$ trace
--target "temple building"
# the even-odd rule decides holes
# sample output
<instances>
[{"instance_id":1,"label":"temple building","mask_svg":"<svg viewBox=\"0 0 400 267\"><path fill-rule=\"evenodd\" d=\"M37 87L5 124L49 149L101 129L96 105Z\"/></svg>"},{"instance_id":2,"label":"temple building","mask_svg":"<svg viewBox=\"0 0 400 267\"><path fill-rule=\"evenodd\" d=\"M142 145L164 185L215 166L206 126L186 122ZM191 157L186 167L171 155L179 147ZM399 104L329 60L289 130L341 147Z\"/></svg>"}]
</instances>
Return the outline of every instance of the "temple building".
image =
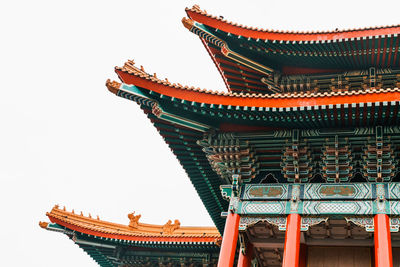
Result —
<instances>
[{"instance_id":1,"label":"temple building","mask_svg":"<svg viewBox=\"0 0 400 267\"><path fill-rule=\"evenodd\" d=\"M284 32L247 27L208 14L196 5L186 10L187 16L181 20L188 31L199 37L226 85L228 92L205 90L174 83L146 72L144 68L130 61L115 69L120 81L107 80L106 85L109 91L118 96L136 102L144 112L180 162L217 228L184 227L177 221L160 226L142 224L137 216L131 213L129 225L119 225L65 211L56 207L47 215L52 223L40 223L43 228L64 233L80 246L102 266L282 266L286 267L301 266L398 266L400 262L400 164L400 83L399 26L376 27L326 32Z\"/></svg>"}]
</instances>

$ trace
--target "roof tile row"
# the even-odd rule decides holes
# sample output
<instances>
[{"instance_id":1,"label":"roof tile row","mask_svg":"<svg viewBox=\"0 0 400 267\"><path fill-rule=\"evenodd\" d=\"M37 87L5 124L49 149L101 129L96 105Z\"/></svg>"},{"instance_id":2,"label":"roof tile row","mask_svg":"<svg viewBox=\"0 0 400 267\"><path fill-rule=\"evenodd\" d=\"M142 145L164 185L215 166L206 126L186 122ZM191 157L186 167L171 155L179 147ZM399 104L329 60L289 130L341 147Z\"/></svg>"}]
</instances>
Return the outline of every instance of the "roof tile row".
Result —
<instances>
[{"instance_id":1,"label":"roof tile row","mask_svg":"<svg viewBox=\"0 0 400 267\"><path fill-rule=\"evenodd\" d=\"M65 208L61 209L56 205L50 212L46 213L50 220L63 226L68 228L73 226L92 231L97 232L99 237L103 234L119 235L131 237L152 237L185 238L205 238L214 240L220 238L220 235L218 231L215 227L192 227L180 226L180 224L172 231L165 231L166 225L171 225L170 221L165 225L160 225L146 224L138 222L134 227L100 220L97 216L97 219L91 217L90 215L87 217L82 214L78 215L73 212L66 211ZM41 221L40 225L46 229L47 225Z\"/></svg>"},{"instance_id":2,"label":"roof tile row","mask_svg":"<svg viewBox=\"0 0 400 267\"><path fill-rule=\"evenodd\" d=\"M190 11L222 22L245 29L255 31L272 33L293 34L319 34L340 33L349 32L362 31L382 29L390 28L399 27L400 25L391 25L371 27L358 28L344 29L340 30L320 31L294 31L276 30L266 29L255 27L246 26L241 24L236 23L225 19L221 16L215 16L207 13L206 10L201 10L199 5L195 5L191 8L186 8L186 12Z\"/></svg>"},{"instance_id":3,"label":"roof tile row","mask_svg":"<svg viewBox=\"0 0 400 267\"><path fill-rule=\"evenodd\" d=\"M184 86L178 83L170 83L167 79L163 80L159 79L156 75L151 75L145 72L143 68L140 69L135 66L134 62L130 60L122 67L116 67L116 69L152 82L155 83L160 84L182 90L198 92L206 94L225 96L231 97L248 98L280 98L284 99L291 98L317 98L321 97L342 96L360 95L381 93L400 92L400 88L390 88L378 89L372 88L359 90L330 92L311 92L313 93L304 92L284 93L286 94L278 93L271 94L257 93L242 93L230 92L216 91L186 86ZM118 88L115 87L120 85L119 83L107 81L107 86L114 94Z\"/></svg>"}]
</instances>

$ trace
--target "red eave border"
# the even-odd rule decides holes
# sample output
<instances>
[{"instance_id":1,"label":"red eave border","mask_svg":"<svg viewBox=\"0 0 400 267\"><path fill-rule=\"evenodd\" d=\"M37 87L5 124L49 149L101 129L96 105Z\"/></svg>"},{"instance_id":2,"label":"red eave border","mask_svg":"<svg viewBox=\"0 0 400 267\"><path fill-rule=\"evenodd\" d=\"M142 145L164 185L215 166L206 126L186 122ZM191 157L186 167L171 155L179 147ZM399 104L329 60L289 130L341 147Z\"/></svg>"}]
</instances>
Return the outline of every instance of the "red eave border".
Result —
<instances>
[{"instance_id":1,"label":"red eave border","mask_svg":"<svg viewBox=\"0 0 400 267\"><path fill-rule=\"evenodd\" d=\"M348 94L338 95L325 95L309 97L304 96L290 97L284 97L270 98L254 95L243 96L237 95L221 94L191 90L169 86L159 83L154 82L145 78L139 77L117 69L116 71L121 80L125 83L143 88L171 97L173 97L188 101L208 104L233 106L252 107L287 108L296 107L314 106L331 105L359 103L400 101L400 91L388 92L372 92L346 95Z\"/></svg>"},{"instance_id":2,"label":"red eave border","mask_svg":"<svg viewBox=\"0 0 400 267\"><path fill-rule=\"evenodd\" d=\"M219 20L219 19L195 12L189 9L186 10L189 17L195 21L220 30L248 38L273 40L284 41L306 41L329 40L353 38L382 35L387 35L400 33L400 26L386 27L381 27L366 29L357 29L348 31L307 33L276 32L260 30L254 30L234 25L228 22Z\"/></svg>"}]
</instances>

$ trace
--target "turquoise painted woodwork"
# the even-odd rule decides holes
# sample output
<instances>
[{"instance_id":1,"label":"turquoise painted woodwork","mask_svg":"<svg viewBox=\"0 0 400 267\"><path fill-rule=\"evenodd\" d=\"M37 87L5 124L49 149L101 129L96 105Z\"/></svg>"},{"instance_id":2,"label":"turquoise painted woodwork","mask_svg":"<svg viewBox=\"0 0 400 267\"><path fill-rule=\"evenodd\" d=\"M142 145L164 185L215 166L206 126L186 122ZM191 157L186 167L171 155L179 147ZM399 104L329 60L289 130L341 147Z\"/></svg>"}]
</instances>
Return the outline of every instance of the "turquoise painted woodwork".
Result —
<instances>
[{"instance_id":1,"label":"turquoise painted woodwork","mask_svg":"<svg viewBox=\"0 0 400 267\"><path fill-rule=\"evenodd\" d=\"M324 183L322 184L274 184L264 185L246 184L237 189L240 193L240 197L233 196L233 186L221 186L221 191L223 196L231 200L232 210L241 215L251 216L259 216L263 215L274 216L280 216L292 213L297 213L308 216L346 216L350 215L359 216L372 215L381 213L388 214L392 216L400 216L400 199L399 195L400 183L333 183Z\"/></svg>"}]
</instances>

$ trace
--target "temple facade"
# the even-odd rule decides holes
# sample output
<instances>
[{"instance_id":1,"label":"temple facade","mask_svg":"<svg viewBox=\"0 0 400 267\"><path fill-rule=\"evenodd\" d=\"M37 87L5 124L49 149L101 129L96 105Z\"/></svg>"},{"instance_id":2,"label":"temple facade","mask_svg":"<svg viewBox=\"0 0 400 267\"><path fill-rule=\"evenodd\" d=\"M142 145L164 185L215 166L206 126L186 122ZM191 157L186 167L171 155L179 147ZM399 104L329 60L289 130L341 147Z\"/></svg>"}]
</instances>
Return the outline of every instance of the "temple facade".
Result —
<instances>
[{"instance_id":1,"label":"temple facade","mask_svg":"<svg viewBox=\"0 0 400 267\"><path fill-rule=\"evenodd\" d=\"M400 195L399 155L400 151L400 71L399 40L400 26L390 26L327 32L285 32L246 27L208 14L196 6L186 9L187 17L182 19L183 26L200 39L222 77L228 92L214 91L180 85L146 72L144 68L130 61L115 69L120 81L107 80L106 87L114 94L137 103L171 149L183 167L215 224L215 229L198 227L194 229L181 227L179 221L169 222L164 226L143 226L132 213L129 226L116 225L73 214L55 207L48 215L51 223L40 223L44 228L65 233L90 254L102 266L140 266L147 264L175 266L179 263L203 266L350 266L398 266L400 261ZM147 255L146 262L136 261L137 255ZM157 234L147 234L154 230Z\"/></svg>"}]
</instances>

